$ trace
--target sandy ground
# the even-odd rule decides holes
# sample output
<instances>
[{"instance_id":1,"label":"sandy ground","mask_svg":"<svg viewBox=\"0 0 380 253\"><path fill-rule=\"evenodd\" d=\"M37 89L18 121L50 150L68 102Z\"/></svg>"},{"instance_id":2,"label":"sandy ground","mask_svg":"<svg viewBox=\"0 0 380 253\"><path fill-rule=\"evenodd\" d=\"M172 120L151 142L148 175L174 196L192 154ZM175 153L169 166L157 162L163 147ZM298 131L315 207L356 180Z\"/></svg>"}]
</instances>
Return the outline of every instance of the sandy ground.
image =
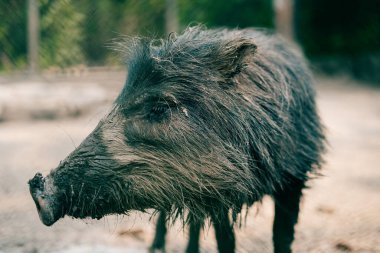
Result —
<instances>
[{"instance_id":1,"label":"sandy ground","mask_svg":"<svg viewBox=\"0 0 380 253\"><path fill-rule=\"evenodd\" d=\"M344 78L334 79L318 78L318 99L321 115L326 125L330 145L322 177L310 182L311 188L304 192L299 223L296 229L296 239L293 246L294 252L303 253L357 252L370 253L380 252L380 90L366 86L359 86L353 81ZM137 213L122 217L111 216L99 221L87 220L83 221L65 218L51 227L46 227L40 222L34 205L28 191L27 181L38 171L46 173L57 165L94 127L107 110L109 100L98 97L103 103L87 113L51 120L17 120L0 122L0 253L145 253L153 237L154 219L149 222L149 215ZM248 214L247 221L237 232L237 252L272 252L271 227L273 216L273 202L268 198L258 207L253 207ZM169 231L167 252L183 252L186 244L187 231L182 231L178 224ZM204 232L201 237L202 252L216 252L212 228ZM121 87L117 85L111 87L111 94L117 94L117 89ZM122 84L122 74L113 80L119 79ZM90 82L100 84L95 79Z\"/></svg>"}]
</instances>

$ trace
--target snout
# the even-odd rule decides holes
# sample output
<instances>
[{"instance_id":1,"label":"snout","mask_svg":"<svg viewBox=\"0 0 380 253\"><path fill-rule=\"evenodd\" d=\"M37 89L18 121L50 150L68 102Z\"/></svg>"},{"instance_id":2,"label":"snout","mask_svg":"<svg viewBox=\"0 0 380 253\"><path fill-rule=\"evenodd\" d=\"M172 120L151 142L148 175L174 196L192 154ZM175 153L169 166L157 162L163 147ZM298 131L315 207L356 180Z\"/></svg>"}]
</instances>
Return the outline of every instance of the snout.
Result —
<instances>
[{"instance_id":1,"label":"snout","mask_svg":"<svg viewBox=\"0 0 380 253\"><path fill-rule=\"evenodd\" d=\"M56 222L59 218L63 217L64 213L62 208L62 204L58 201L52 180L48 177L44 178L41 173L37 173L33 178L29 180L28 185L29 183L29 189L36 206L40 219L45 226L50 226Z\"/></svg>"}]
</instances>

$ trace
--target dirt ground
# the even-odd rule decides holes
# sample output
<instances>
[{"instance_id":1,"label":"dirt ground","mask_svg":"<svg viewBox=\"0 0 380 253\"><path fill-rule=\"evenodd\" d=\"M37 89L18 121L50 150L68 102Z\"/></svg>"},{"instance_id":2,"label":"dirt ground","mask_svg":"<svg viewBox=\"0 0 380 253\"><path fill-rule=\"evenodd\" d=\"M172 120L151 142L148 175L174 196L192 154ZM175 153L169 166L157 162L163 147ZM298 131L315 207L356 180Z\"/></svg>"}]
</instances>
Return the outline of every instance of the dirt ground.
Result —
<instances>
[{"instance_id":1,"label":"dirt ground","mask_svg":"<svg viewBox=\"0 0 380 253\"><path fill-rule=\"evenodd\" d=\"M86 111L75 114L60 114L47 120L40 120L13 118L0 122L0 253L145 253L152 239L155 219L149 220L149 214L133 213L129 216L110 216L99 221L89 220L82 221L65 218L51 227L45 227L39 220L35 206L29 195L27 181L39 170L45 174L59 163L94 127L107 110L111 97L115 95L123 82L123 74L113 76L112 85L106 82L107 78L93 78L80 86L92 91L95 85L109 95L105 98L95 92L88 94L96 94L96 104L86 103ZM295 253L380 252L380 89L358 84L354 81L344 78L331 79L319 77L317 81L318 102L322 118L327 128L327 133L330 145L323 172L324 176L310 182L310 189L305 190L301 208L300 220L296 228L296 237L293 247ZM273 202L268 198L261 205L251 208L246 222L237 232L237 252L253 252L264 253L272 251L271 236L271 226L273 218ZM187 232L180 229L180 225L175 225L168 236L167 253L183 252L186 245ZM202 253L217 252L212 227L201 234ZM7 97L4 91L15 91L11 87L20 86L20 81L11 82L0 78L0 105ZM18 95L6 103L12 103L16 100L23 104ZM82 89L77 99L87 95L87 91ZM34 103L25 100L30 105L23 108L33 107ZM27 99L32 96L28 93L21 99ZM70 98L70 93L63 93ZM38 101L44 100L43 95ZM18 109L11 114L17 113Z\"/></svg>"}]
</instances>

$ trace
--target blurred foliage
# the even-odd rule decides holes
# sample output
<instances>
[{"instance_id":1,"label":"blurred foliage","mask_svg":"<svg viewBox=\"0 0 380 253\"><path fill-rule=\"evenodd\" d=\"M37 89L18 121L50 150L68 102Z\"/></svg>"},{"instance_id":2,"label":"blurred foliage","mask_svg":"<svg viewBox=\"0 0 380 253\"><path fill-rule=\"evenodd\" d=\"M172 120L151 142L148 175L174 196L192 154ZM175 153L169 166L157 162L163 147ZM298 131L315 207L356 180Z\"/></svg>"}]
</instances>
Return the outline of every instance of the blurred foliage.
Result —
<instances>
[{"instance_id":1,"label":"blurred foliage","mask_svg":"<svg viewBox=\"0 0 380 253\"><path fill-rule=\"evenodd\" d=\"M265 27L273 28L273 15L272 0L236 0L222 1L200 0L179 0L179 13L180 23L185 26L192 22L198 22L204 24L208 27L220 27L222 26L235 28L238 27L242 28L249 27Z\"/></svg>"},{"instance_id":2,"label":"blurred foliage","mask_svg":"<svg viewBox=\"0 0 380 253\"><path fill-rule=\"evenodd\" d=\"M295 4L296 12L296 24L298 39L303 44L308 55L316 56L317 55L348 55L378 52L380 51L380 1L376 0L320 0L316 1L306 0L296 0Z\"/></svg>"},{"instance_id":3,"label":"blurred foliage","mask_svg":"<svg viewBox=\"0 0 380 253\"><path fill-rule=\"evenodd\" d=\"M165 35L165 0L109 0L105 1L89 0L76 1L72 0L39 0L40 20L40 36L39 61L42 68L53 66L66 67L72 65L83 63L87 65L100 65L109 64L115 61L107 45L112 39L120 35L144 35L158 37ZM247 27L252 26L273 27L273 17L272 4L270 0L240 0L222 1L200 0L177 0L179 9L179 19L182 29L190 23L202 23L210 27L224 26L233 27ZM0 69L17 69L25 67L27 48L27 1L20 0L0 1L0 15L2 19L0 26ZM235 12L230 10L240 10Z\"/></svg>"},{"instance_id":4,"label":"blurred foliage","mask_svg":"<svg viewBox=\"0 0 380 253\"><path fill-rule=\"evenodd\" d=\"M295 26L297 33L297 39L303 47L307 55L318 69L328 74L343 74L347 73L356 78L374 83L375 84L380 84L380 5L379 0L320 0L316 1L306 0L295 0Z\"/></svg>"},{"instance_id":5,"label":"blurred foliage","mask_svg":"<svg viewBox=\"0 0 380 253\"><path fill-rule=\"evenodd\" d=\"M86 0L79 3L79 8L82 9L86 17L84 27L84 39L81 44L86 56L87 64L92 65L102 65L112 63L113 61L110 51L106 46L112 39L121 35L141 34L146 35L164 35L164 22L165 0L110 0L106 1Z\"/></svg>"},{"instance_id":6,"label":"blurred foliage","mask_svg":"<svg viewBox=\"0 0 380 253\"><path fill-rule=\"evenodd\" d=\"M63 0L59 1L51 0L40 0L40 45L39 60L41 67L47 67L53 64L62 67L66 67L71 65L83 63L84 61L84 56L83 51L80 45L83 39L83 22L84 16L76 7L73 3L76 0Z\"/></svg>"},{"instance_id":7,"label":"blurred foliage","mask_svg":"<svg viewBox=\"0 0 380 253\"><path fill-rule=\"evenodd\" d=\"M165 0L109 0L105 1L91 0L39 0L40 12L40 46L39 51L41 68L52 66L65 67L78 64L95 65L113 64L116 60L111 51L107 48L107 44L114 38L124 34L131 35L165 36ZM369 61L361 56L367 54L380 54L378 45L380 40L380 13L378 0L294 0L295 24L295 31L298 40L310 58L324 56L339 56L359 58L364 66ZM272 0L235 0L223 1L201 0L177 0L180 28L183 29L190 24L202 23L209 27L274 27L274 13ZM13 0L11 1L0 1L0 69L22 69L26 67L27 51L27 0Z\"/></svg>"},{"instance_id":8,"label":"blurred foliage","mask_svg":"<svg viewBox=\"0 0 380 253\"><path fill-rule=\"evenodd\" d=\"M21 68L25 66L26 56L27 51L26 40L26 4L24 0L13 0L11 1L0 1L0 69L10 69Z\"/></svg>"},{"instance_id":9,"label":"blurred foliage","mask_svg":"<svg viewBox=\"0 0 380 253\"><path fill-rule=\"evenodd\" d=\"M104 1L88 0L81 2L80 8L86 13L85 27L84 31L85 37L82 46L84 50L89 64L101 65L109 63L113 61L109 50L105 46L114 38L122 34L160 37L165 35L165 0L114 0ZM190 23L203 23L210 27L222 26L237 27L259 26L268 27L273 27L271 0L242 0L220 1L219 2L207 0L177 0L179 9L179 18L182 29ZM230 15L233 8L241 10L240 12L234 12L234 15Z\"/></svg>"}]
</instances>

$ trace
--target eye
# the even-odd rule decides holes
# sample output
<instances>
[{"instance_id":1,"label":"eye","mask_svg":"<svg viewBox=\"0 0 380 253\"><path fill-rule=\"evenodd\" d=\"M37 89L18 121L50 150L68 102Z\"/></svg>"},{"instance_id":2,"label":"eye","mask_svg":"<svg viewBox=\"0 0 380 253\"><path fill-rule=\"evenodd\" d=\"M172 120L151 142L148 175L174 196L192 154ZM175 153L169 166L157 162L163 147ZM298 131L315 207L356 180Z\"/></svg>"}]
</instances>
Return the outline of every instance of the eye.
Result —
<instances>
[{"instance_id":1,"label":"eye","mask_svg":"<svg viewBox=\"0 0 380 253\"><path fill-rule=\"evenodd\" d=\"M163 102L157 102L151 109L149 115L149 119L153 121L160 121L164 119L164 118L168 116L168 113L170 108L170 104Z\"/></svg>"}]
</instances>

